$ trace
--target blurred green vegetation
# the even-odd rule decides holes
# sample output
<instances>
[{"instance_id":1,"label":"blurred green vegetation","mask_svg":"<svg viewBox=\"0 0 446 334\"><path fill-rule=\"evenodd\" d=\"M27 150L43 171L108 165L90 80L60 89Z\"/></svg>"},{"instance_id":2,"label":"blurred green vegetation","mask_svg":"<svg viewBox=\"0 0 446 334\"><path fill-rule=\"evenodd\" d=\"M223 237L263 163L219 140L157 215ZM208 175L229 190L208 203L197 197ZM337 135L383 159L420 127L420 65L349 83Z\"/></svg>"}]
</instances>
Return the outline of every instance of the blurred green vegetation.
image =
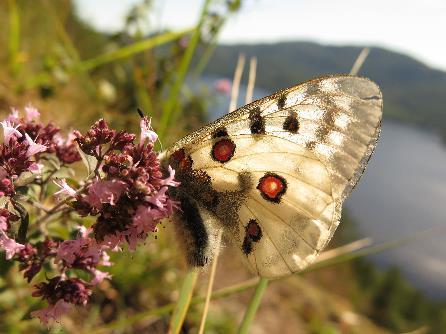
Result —
<instances>
[{"instance_id":1,"label":"blurred green vegetation","mask_svg":"<svg viewBox=\"0 0 446 334\"><path fill-rule=\"evenodd\" d=\"M200 19L196 26L184 31L153 31L142 33L141 22L152 8L150 1L143 1L128 12L126 28L115 34L99 33L77 17L71 1L27 0L0 1L0 21L4 28L0 33L0 55L0 111L5 115L11 106L22 106L31 102L41 109L43 118L56 120L63 128L84 128L99 117L105 117L114 127L136 130L139 121L135 109L140 106L152 118L155 129L162 129L163 143L168 144L204 123L216 93L197 79L210 61L208 73L231 77L239 51L254 54L259 57L258 85L269 90L293 84L320 72L344 72L349 69L359 50L352 48L346 56L308 43L306 48L313 60L311 67L305 57L288 52L286 47L275 49L274 55L259 48L245 46L235 49L216 47L220 30L227 18L239 9L240 1L205 1ZM365 258L271 283L254 322L252 331L269 331L321 333L382 333L413 330L425 326L433 333L446 333L446 306L428 300L406 282L396 268L381 272ZM0 256L0 333L133 333L165 333L186 272L181 253L177 250L171 225L167 221L157 234L135 252L113 254L112 281L102 283L86 309L79 309L63 319L63 323L52 329L42 328L37 320L30 318L30 312L38 308L40 303L31 297L32 288L26 284L17 268ZM216 279L216 291L206 326L206 333L234 333L256 282L246 280L251 277L229 246L222 256ZM191 308L183 325L182 333L197 332L202 309L202 297L207 282L205 272L200 275ZM332 247L339 246L358 238L354 222L345 215ZM386 96L391 113L419 121L399 99ZM364 66L364 74L379 61L383 63L388 55L374 52ZM410 93L400 87L401 100ZM383 83L387 91L397 84ZM433 114L438 115L438 109L427 107ZM285 63L281 57L286 55L290 58Z\"/></svg>"}]
</instances>

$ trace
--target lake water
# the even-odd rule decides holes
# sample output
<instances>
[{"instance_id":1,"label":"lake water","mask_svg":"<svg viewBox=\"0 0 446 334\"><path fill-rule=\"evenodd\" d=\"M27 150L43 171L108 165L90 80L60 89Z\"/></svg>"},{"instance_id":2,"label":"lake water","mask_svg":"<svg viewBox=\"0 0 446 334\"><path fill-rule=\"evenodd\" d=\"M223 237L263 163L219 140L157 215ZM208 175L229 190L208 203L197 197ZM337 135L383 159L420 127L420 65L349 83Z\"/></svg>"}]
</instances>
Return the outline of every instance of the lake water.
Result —
<instances>
[{"instance_id":1,"label":"lake water","mask_svg":"<svg viewBox=\"0 0 446 334\"><path fill-rule=\"evenodd\" d=\"M404 245L370 257L375 262L382 266L397 265L411 282L429 295L440 298L446 298L446 146L442 144L438 136L414 127L385 120L382 127L382 133L377 148L361 181L346 202L346 206L357 223L360 235L370 237L377 243L395 240L415 233L433 228L440 230L420 236ZM212 120L227 113L228 98L219 97L216 108L212 108ZM255 99L267 95L265 91L256 90L254 94ZM244 105L241 96L238 105Z\"/></svg>"},{"instance_id":2,"label":"lake water","mask_svg":"<svg viewBox=\"0 0 446 334\"><path fill-rule=\"evenodd\" d=\"M373 259L384 265L397 264L409 279L428 294L446 298L446 227L446 201L446 148L437 136L410 126L384 121L381 136L377 148L361 181L345 204L353 217L358 221L361 234L372 237L376 242L390 241L434 227L435 231L419 237L405 245L374 256Z\"/></svg>"}]
</instances>

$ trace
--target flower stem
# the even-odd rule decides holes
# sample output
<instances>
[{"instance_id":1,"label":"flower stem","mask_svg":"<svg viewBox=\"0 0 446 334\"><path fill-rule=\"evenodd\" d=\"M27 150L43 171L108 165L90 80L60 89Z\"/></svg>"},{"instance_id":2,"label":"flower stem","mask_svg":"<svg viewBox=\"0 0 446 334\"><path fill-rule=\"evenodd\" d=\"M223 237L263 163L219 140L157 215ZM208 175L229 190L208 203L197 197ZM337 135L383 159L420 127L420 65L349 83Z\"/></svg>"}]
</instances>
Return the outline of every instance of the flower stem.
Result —
<instances>
[{"instance_id":1,"label":"flower stem","mask_svg":"<svg viewBox=\"0 0 446 334\"><path fill-rule=\"evenodd\" d=\"M74 198L72 196L68 196L63 200L50 209L46 211L45 215L37 219L34 223L38 225L42 223L48 219L53 215L59 212L61 210L57 210L60 208ZM84 185L76 191L76 195L80 194L81 193L85 190L86 186L87 185Z\"/></svg>"},{"instance_id":2,"label":"flower stem","mask_svg":"<svg viewBox=\"0 0 446 334\"><path fill-rule=\"evenodd\" d=\"M269 280L265 278L261 278L258 283L255 291L253 295L246 311L243 319L238 330L238 334L243 334L248 333L248 331L254 318L263 296L265 290L268 284Z\"/></svg>"},{"instance_id":3,"label":"flower stem","mask_svg":"<svg viewBox=\"0 0 446 334\"><path fill-rule=\"evenodd\" d=\"M198 270L194 268L188 272L181 288L179 299L174 310L170 323L169 328L169 334L175 334L179 333L181 329L186 315L189 308L192 297L193 291L197 280L198 274Z\"/></svg>"}]
</instances>

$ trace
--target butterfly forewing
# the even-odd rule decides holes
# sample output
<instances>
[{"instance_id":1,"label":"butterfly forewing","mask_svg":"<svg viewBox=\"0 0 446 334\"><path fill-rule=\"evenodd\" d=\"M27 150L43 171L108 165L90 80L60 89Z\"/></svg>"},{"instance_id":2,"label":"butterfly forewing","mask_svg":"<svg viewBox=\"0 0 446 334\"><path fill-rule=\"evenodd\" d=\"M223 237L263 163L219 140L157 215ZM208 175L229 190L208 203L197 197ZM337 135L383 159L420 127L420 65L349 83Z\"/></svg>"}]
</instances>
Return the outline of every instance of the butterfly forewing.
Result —
<instances>
[{"instance_id":1,"label":"butterfly forewing","mask_svg":"<svg viewBox=\"0 0 446 334\"><path fill-rule=\"evenodd\" d=\"M177 178L182 184L173 195L181 202L192 203L206 218L201 221L203 233L215 234L213 228L222 228L241 251L252 267L259 275L266 277L278 277L301 270L310 264L331 238L339 222L342 202L357 182L374 148L378 137L382 112L382 98L378 86L368 79L349 76L334 76L316 79L279 92L245 106L182 139L166 152L164 164L172 164L177 171ZM205 256L205 261L188 261L194 264L208 261L212 256L212 240L216 238L203 236L200 243L187 241L186 250L189 258ZM178 213L177 230L198 225L184 220L194 218L190 214L187 219L183 207L183 213Z\"/></svg>"}]
</instances>

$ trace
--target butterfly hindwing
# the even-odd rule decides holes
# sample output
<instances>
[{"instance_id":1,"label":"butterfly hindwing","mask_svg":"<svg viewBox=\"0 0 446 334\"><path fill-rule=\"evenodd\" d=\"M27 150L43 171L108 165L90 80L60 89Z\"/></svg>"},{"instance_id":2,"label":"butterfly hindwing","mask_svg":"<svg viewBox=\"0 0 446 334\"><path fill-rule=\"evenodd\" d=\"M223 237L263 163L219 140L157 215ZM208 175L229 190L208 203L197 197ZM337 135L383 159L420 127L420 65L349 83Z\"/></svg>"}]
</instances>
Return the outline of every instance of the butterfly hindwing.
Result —
<instances>
[{"instance_id":1,"label":"butterfly hindwing","mask_svg":"<svg viewBox=\"0 0 446 334\"><path fill-rule=\"evenodd\" d=\"M342 203L360 177L375 146L379 133L382 104L382 98L378 87L368 79L349 76L335 76L316 79L282 91L247 105L227 115L177 142L166 153L167 160L177 171L177 178L182 183L173 196L181 199L188 198L201 213L202 223L210 234L205 247L202 243L197 249L188 245L189 258L203 254L198 248L206 250L208 258L212 257L212 242L215 238L215 228L223 228L241 251L258 274L265 277L278 277L301 270L311 263L331 238L339 222ZM193 220L193 216L183 208L182 218ZM180 222L178 228L193 228L193 223L185 224Z\"/></svg>"}]
</instances>

